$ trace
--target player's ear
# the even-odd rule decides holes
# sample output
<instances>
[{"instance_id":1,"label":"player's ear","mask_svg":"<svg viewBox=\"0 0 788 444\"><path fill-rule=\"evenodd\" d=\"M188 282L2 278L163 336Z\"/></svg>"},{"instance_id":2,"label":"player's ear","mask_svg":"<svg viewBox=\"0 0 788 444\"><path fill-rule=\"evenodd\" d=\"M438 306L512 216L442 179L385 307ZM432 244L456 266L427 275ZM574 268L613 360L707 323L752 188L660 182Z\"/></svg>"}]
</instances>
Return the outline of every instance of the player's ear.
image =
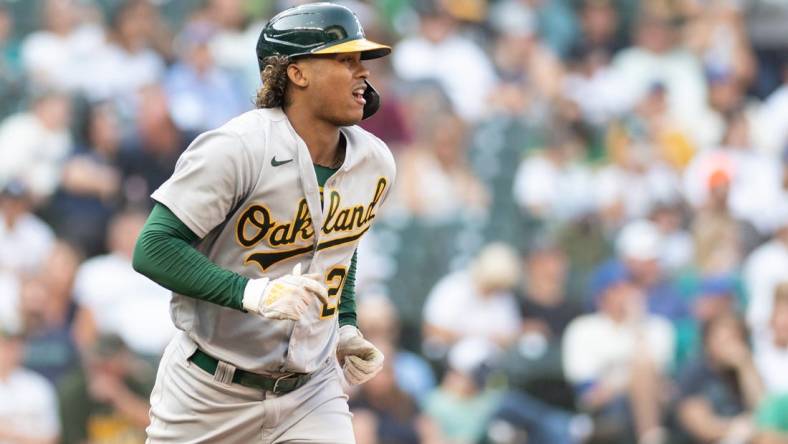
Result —
<instances>
[{"instance_id":1,"label":"player's ear","mask_svg":"<svg viewBox=\"0 0 788 444\"><path fill-rule=\"evenodd\" d=\"M309 82L307 73L304 65L297 62L288 65L287 70L287 75L290 81L297 86L302 87L306 87Z\"/></svg>"}]
</instances>

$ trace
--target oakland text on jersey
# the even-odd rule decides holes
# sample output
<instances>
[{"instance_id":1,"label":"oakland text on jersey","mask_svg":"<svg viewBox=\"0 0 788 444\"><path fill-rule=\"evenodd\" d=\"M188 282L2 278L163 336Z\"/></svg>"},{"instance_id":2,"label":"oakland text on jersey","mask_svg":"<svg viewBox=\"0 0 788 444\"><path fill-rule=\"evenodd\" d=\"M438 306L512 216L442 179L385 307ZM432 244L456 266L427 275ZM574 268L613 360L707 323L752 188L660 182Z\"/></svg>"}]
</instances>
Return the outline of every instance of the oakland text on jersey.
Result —
<instances>
[{"instance_id":1,"label":"oakland text on jersey","mask_svg":"<svg viewBox=\"0 0 788 444\"><path fill-rule=\"evenodd\" d=\"M313 251L313 245L301 243L314 238L314 230L306 199L301 199L291 221L284 223L275 220L267 206L254 204L246 208L238 217L236 227L236 236L239 243L247 249L264 242L271 248L264 251L258 251L248 255L245 262L255 262L264 270L279 261ZM355 232L349 236L323 240L317 247L317 251L334 247L358 240L366 232L375 216L375 212L383 196L387 186L387 180L381 176L378 180L370 202L366 205L360 205L341 207L341 194L335 190L330 190L327 210L321 231L326 235L341 232ZM298 248L287 248L301 244Z\"/></svg>"}]
</instances>

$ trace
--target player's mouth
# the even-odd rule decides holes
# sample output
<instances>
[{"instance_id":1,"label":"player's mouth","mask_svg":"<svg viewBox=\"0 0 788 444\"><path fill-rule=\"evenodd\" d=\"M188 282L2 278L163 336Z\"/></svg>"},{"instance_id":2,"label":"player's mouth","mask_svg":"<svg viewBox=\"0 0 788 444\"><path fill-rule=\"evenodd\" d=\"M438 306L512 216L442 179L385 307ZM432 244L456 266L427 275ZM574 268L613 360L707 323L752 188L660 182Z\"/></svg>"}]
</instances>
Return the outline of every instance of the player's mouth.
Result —
<instances>
[{"instance_id":1,"label":"player's mouth","mask_svg":"<svg viewBox=\"0 0 788 444\"><path fill-rule=\"evenodd\" d=\"M366 104L366 100L364 99L363 95L366 89L366 85L363 85L353 89L352 94L356 102L362 106Z\"/></svg>"}]
</instances>

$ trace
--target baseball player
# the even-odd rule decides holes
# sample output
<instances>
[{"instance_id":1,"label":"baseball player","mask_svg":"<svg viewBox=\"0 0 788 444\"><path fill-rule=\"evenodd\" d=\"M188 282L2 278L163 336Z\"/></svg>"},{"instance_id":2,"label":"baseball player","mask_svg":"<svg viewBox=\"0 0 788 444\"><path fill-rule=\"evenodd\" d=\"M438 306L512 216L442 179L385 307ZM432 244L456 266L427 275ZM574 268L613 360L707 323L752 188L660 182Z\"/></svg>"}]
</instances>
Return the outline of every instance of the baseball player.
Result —
<instances>
[{"instance_id":1,"label":"baseball player","mask_svg":"<svg viewBox=\"0 0 788 444\"><path fill-rule=\"evenodd\" d=\"M379 96L367 80L369 73L362 61L388 55L390 47L367 40L356 16L347 8L326 2L290 8L271 19L260 35L256 51L264 84L257 97L258 108L196 138L178 161L172 176L151 195L156 203L136 244L134 269L173 291L170 314L180 331L164 351L151 401L148 443L354 443L351 418L341 383L342 374L350 384L361 384L379 372L384 356L357 330L353 294L356 245L369 229L392 187L396 166L384 142L355 125L378 110Z\"/></svg>"}]
</instances>

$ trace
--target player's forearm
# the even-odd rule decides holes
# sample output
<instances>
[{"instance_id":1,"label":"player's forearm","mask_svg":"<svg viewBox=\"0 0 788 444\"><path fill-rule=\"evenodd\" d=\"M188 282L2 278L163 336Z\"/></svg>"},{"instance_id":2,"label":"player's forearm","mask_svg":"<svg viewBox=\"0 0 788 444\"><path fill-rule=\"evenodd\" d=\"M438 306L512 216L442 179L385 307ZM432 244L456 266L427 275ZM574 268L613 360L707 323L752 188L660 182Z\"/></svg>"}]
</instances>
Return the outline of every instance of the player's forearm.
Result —
<instances>
[{"instance_id":1,"label":"player's forearm","mask_svg":"<svg viewBox=\"0 0 788 444\"><path fill-rule=\"evenodd\" d=\"M219 267L189 244L198 238L171 211L161 204L156 204L137 241L134 253L133 262L134 269L166 288L178 293L224 306L241 310L244 289L249 279Z\"/></svg>"},{"instance_id":2,"label":"player's forearm","mask_svg":"<svg viewBox=\"0 0 788 444\"><path fill-rule=\"evenodd\" d=\"M346 325L357 326L357 320L355 298L355 277L357 262L357 251L355 251L352 257L350 267L346 277L345 283L342 292L339 305L339 319L338 319L340 327Z\"/></svg>"}]
</instances>

